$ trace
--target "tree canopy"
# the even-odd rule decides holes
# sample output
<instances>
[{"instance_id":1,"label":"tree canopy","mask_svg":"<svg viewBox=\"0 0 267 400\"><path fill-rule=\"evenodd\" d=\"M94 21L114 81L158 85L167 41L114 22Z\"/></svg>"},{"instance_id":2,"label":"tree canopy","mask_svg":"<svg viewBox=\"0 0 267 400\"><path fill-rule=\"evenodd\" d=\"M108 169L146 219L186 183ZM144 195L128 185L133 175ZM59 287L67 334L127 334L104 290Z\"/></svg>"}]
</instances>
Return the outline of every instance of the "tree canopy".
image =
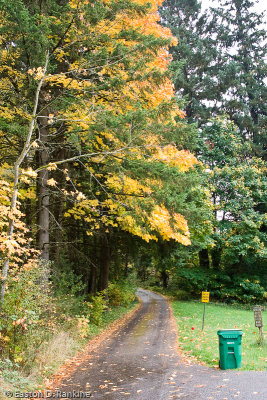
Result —
<instances>
[{"instance_id":1,"label":"tree canopy","mask_svg":"<svg viewBox=\"0 0 267 400\"><path fill-rule=\"evenodd\" d=\"M190 130L176 101L168 70L171 59L167 46L177 44L169 29L160 26L157 9L161 3L144 1L86 1L40 2L16 1L12 3L1 1L2 24L0 28L1 46L1 105L0 128L2 152L1 175L13 188L12 212L17 211L19 197L26 221L36 239L36 247L40 250L42 258L59 262L62 257L68 257L70 262L81 253L81 261L76 262L76 272L82 272L94 291L107 287L113 244L123 231L133 238L138 237L145 241L172 241L190 246L189 218L193 218L192 205L198 196L203 199L208 210L208 194L197 185L197 159L186 147ZM14 239L15 219L9 214L9 225L6 230L6 244ZM7 276L9 255L4 251L3 283ZM209 215L204 213L204 217L199 216L199 225ZM84 268L84 256L89 264Z\"/></svg>"}]
</instances>

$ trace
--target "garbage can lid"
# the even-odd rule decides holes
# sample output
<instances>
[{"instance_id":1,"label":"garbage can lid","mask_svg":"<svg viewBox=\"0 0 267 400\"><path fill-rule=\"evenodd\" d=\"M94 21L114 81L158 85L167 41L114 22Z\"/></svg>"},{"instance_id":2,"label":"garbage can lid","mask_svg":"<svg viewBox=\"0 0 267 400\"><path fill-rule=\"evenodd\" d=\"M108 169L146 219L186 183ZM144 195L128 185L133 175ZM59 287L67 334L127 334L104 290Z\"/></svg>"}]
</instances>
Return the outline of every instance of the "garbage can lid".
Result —
<instances>
[{"instance_id":1,"label":"garbage can lid","mask_svg":"<svg viewBox=\"0 0 267 400\"><path fill-rule=\"evenodd\" d=\"M221 329L217 331L217 332L218 335L222 335L226 334L227 335L231 334L236 335L243 335L243 334L242 330L238 329Z\"/></svg>"}]
</instances>

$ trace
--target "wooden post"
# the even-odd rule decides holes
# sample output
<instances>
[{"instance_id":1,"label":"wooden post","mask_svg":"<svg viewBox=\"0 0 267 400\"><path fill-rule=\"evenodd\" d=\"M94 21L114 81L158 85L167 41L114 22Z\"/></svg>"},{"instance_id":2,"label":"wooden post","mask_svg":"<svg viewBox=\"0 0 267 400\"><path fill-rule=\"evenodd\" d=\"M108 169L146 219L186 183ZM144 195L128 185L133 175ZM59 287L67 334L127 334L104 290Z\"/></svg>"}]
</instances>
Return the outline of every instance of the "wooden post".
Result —
<instances>
[{"instance_id":1,"label":"wooden post","mask_svg":"<svg viewBox=\"0 0 267 400\"><path fill-rule=\"evenodd\" d=\"M265 343L264 342L264 340L263 327L259 327L259 331L261 344Z\"/></svg>"},{"instance_id":2,"label":"wooden post","mask_svg":"<svg viewBox=\"0 0 267 400\"><path fill-rule=\"evenodd\" d=\"M255 306L253 309L254 312L255 326L259 328L260 342L262 345L264 342L263 325L262 314L262 310L264 310L264 307L259 306Z\"/></svg>"},{"instance_id":3,"label":"wooden post","mask_svg":"<svg viewBox=\"0 0 267 400\"><path fill-rule=\"evenodd\" d=\"M204 330L204 326L205 316L205 307L206 303L204 302L203 318L202 325L202 332Z\"/></svg>"},{"instance_id":4,"label":"wooden post","mask_svg":"<svg viewBox=\"0 0 267 400\"><path fill-rule=\"evenodd\" d=\"M205 293L203 290L201 300L204 304L203 316L202 327L202 332L204 329L205 313L205 306L207 302L208 304L209 300L209 294L210 294L206 289Z\"/></svg>"}]
</instances>

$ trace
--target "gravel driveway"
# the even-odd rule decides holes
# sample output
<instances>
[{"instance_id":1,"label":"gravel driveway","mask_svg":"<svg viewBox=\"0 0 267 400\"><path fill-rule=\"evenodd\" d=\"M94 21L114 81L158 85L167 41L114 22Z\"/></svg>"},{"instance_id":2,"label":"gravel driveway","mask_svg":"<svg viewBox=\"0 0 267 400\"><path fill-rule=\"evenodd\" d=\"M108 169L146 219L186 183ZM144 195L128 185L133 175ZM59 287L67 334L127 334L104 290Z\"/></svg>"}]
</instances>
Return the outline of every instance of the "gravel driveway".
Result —
<instances>
[{"instance_id":1,"label":"gravel driveway","mask_svg":"<svg viewBox=\"0 0 267 400\"><path fill-rule=\"evenodd\" d=\"M228 400L233 399L248 400L252 399L259 400L267 400L267 372L229 370L224 371L186 363L177 352L175 327L171 320L171 313L168 303L163 297L152 292L139 289L138 294L142 301L142 306L125 326L104 340L90 355L84 362L79 365L69 377L62 380L56 389L63 392L76 391L90 391L92 399L111 400L127 399L132 400L160 400L177 399L200 400L204 399L213 400Z\"/></svg>"}]
</instances>

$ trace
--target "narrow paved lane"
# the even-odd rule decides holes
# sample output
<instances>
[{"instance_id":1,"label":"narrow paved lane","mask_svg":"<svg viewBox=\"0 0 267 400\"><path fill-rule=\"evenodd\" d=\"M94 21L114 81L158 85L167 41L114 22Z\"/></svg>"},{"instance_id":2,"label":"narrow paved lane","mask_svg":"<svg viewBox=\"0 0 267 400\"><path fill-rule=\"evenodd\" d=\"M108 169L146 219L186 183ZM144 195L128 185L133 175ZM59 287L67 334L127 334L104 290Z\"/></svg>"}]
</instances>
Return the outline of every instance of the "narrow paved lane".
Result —
<instances>
[{"instance_id":1,"label":"narrow paved lane","mask_svg":"<svg viewBox=\"0 0 267 400\"><path fill-rule=\"evenodd\" d=\"M65 392L70 391L91 391L91 399L112 400L118 400L127 398L131 400L155 400L182 399L194 400L205 399L213 400L236 399L248 400L253 399L262 400L267 398L267 372L235 371L221 371L197 365L188 365L179 357L176 351L176 331L171 323L169 306L165 299L159 295L141 289L137 292L143 303L141 308L132 320L123 328L100 344L98 348L93 351L88 360L78 367L70 377L62 381L57 389Z\"/></svg>"}]
</instances>

